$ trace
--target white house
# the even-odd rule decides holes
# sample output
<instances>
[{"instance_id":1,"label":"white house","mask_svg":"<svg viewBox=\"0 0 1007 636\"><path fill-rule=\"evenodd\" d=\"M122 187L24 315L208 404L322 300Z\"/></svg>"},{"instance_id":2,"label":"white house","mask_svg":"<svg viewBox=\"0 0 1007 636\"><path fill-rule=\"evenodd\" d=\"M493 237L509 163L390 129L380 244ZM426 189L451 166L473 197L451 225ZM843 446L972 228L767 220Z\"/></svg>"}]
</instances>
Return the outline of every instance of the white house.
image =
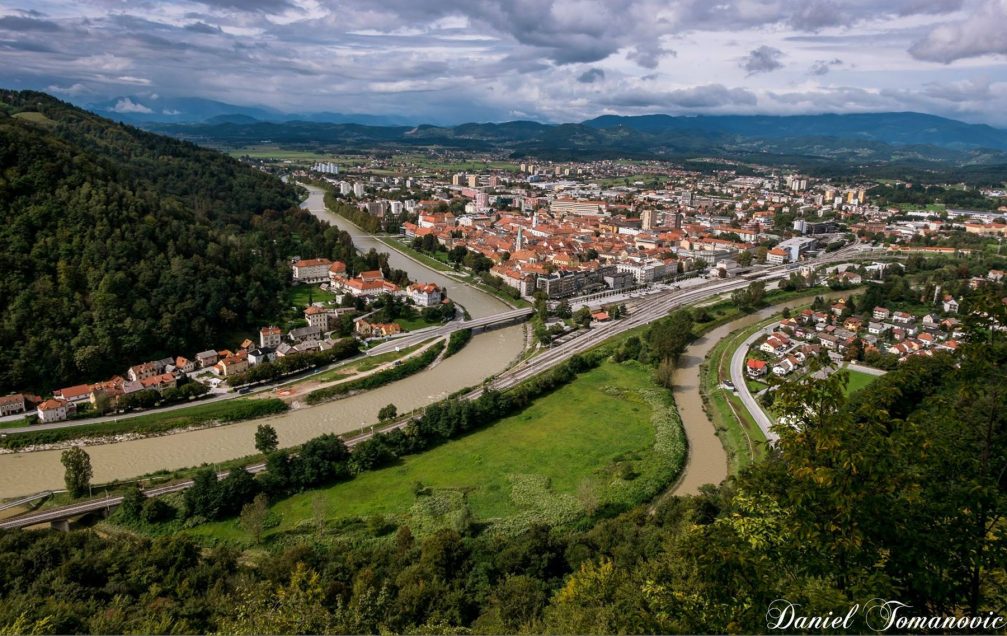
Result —
<instances>
[{"instance_id":1,"label":"white house","mask_svg":"<svg viewBox=\"0 0 1007 636\"><path fill-rule=\"evenodd\" d=\"M416 283L408 286L407 291L408 296L416 305L424 307L433 306L441 303L443 298L442 291L436 284L430 283Z\"/></svg>"},{"instance_id":2,"label":"white house","mask_svg":"<svg viewBox=\"0 0 1007 636\"><path fill-rule=\"evenodd\" d=\"M53 398L40 403L37 408L37 414L40 421L46 423L63 421L76 412L76 407L74 403L65 400Z\"/></svg>"}]
</instances>

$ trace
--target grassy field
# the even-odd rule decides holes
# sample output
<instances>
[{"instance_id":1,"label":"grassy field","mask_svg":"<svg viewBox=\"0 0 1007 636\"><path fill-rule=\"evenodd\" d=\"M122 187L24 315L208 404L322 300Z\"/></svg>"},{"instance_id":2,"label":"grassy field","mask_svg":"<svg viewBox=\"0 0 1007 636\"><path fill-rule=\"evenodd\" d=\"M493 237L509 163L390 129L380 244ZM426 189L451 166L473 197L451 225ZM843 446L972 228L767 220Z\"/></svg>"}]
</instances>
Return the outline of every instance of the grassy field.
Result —
<instances>
[{"instance_id":1,"label":"grassy field","mask_svg":"<svg viewBox=\"0 0 1007 636\"><path fill-rule=\"evenodd\" d=\"M408 523L415 533L441 525L460 515L471 514L474 519L504 527L531 523L572 521L594 507L608 503L637 503L653 496L674 479L685 453L680 427L667 392L653 387L650 369L639 364L606 362L551 394L534 402L530 407L489 427L421 454L405 458L398 465L359 475L349 482L283 499L272 508L278 524L268 532L274 535L313 527L319 517L338 526L352 519L373 519L376 514L393 523ZM234 519L200 526L190 532L205 538L246 543L250 540Z\"/></svg>"},{"instance_id":2,"label":"grassy field","mask_svg":"<svg viewBox=\"0 0 1007 636\"><path fill-rule=\"evenodd\" d=\"M35 444L52 443L73 439L111 435L132 432L151 434L215 422L228 423L276 414L287 410L288 406L279 399L263 399L239 398L148 414L116 421L47 430L43 429L26 433L8 434L0 443L3 447L16 449Z\"/></svg>"},{"instance_id":3,"label":"grassy field","mask_svg":"<svg viewBox=\"0 0 1007 636\"><path fill-rule=\"evenodd\" d=\"M705 362L701 375L701 391L708 408L708 413L727 452L729 474L736 474L749 465L761 459L766 451L766 437L752 418L737 395L721 386L721 381L730 377L730 360L738 346L752 333L761 327L757 325L738 331L723 339L712 349Z\"/></svg>"},{"instance_id":4,"label":"grassy field","mask_svg":"<svg viewBox=\"0 0 1007 636\"><path fill-rule=\"evenodd\" d=\"M346 157L318 151L286 149L275 145L252 145L235 149L228 152L231 156L238 157L246 156L259 159L274 159L284 161L332 161L338 163L349 161L361 162L361 157Z\"/></svg>"},{"instance_id":5,"label":"grassy field","mask_svg":"<svg viewBox=\"0 0 1007 636\"><path fill-rule=\"evenodd\" d=\"M330 301L334 299L334 295L328 292L322 290L316 285L294 285L287 290L287 302L289 307L296 307L301 311L313 303Z\"/></svg>"},{"instance_id":6,"label":"grassy field","mask_svg":"<svg viewBox=\"0 0 1007 636\"><path fill-rule=\"evenodd\" d=\"M22 112L16 113L12 117L44 126L53 126L57 122L55 122L42 113L33 111L26 111Z\"/></svg>"},{"instance_id":7,"label":"grassy field","mask_svg":"<svg viewBox=\"0 0 1007 636\"><path fill-rule=\"evenodd\" d=\"M848 397L861 390L876 380L876 376L853 370L846 370L849 374L849 381L846 388L846 393Z\"/></svg>"}]
</instances>

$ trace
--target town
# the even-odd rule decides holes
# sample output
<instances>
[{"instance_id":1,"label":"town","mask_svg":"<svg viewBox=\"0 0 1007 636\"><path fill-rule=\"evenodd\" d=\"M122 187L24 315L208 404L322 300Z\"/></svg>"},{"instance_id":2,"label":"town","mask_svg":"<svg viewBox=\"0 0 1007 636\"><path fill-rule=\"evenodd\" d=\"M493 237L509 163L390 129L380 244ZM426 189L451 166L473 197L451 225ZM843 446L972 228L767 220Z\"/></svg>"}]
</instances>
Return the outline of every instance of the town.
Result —
<instances>
[{"instance_id":1,"label":"town","mask_svg":"<svg viewBox=\"0 0 1007 636\"><path fill-rule=\"evenodd\" d=\"M744 166L710 172L687 171L661 162L598 161L585 163L507 162L488 156L447 157L486 166L487 170L460 172L429 168L422 160L391 158L349 158L349 170L330 160L298 166L287 161L249 160L261 169L325 186L337 212L395 242L388 247L424 258L463 281L472 281L514 303L544 300L551 306L589 307L594 321L610 319L604 309L663 282L683 286L702 285L704 280L744 276L760 266L795 264L855 244L868 255L907 254L962 257L985 251L998 254L1007 229L1003 191L991 189L970 193L987 204L982 211L892 202L913 190L913 184L838 183L768 168ZM400 337L409 323L396 315L402 305L425 326L455 318L455 307L439 285L420 281L400 287L378 270L349 273L346 264L321 255L291 256L290 285L316 288L317 294L303 308L303 317L283 327L270 324L235 346L137 363L120 376L56 389L47 397L25 392L0 397L0 418L27 414L29 421L44 423L183 401L234 390L226 381L259 364L300 353L329 351L340 338L354 337L362 341ZM955 347L955 339L899 316L851 316L842 306L791 319L775 347L762 343L762 351L779 359L749 359L749 375L789 375L821 347L834 357L845 356L850 347L902 356ZM832 277L844 285L859 285L862 276L853 270ZM945 299L944 314L957 312L957 300ZM798 275L814 279L814 269L805 268ZM793 331L800 347L788 340ZM813 333L815 344L803 342Z\"/></svg>"}]
</instances>

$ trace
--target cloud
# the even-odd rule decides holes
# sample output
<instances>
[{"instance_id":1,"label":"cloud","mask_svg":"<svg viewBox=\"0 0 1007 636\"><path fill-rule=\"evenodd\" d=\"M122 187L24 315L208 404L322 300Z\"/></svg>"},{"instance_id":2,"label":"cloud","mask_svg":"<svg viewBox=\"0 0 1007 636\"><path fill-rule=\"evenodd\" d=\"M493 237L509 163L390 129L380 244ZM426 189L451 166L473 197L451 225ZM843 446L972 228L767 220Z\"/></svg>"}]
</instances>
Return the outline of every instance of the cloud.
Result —
<instances>
[{"instance_id":1,"label":"cloud","mask_svg":"<svg viewBox=\"0 0 1007 636\"><path fill-rule=\"evenodd\" d=\"M61 30L60 26L55 22L48 20L12 15L7 15L0 18L0 29L17 32L25 32L29 31L44 32L56 32Z\"/></svg>"},{"instance_id":2,"label":"cloud","mask_svg":"<svg viewBox=\"0 0 1007 636\"><path fill-rule=\"evenodd\" d=\"M669 56L674 57L677 55L676 51L661 47L660 44L650 46L646 45L638 45L628 53L627 59L636 62L639 66L649 69L656 69L661 59Z\"/></svg>"},{"instance_id":3,"label":"cloud","mask_svg":"<svg viewBox=\"0 0 1007 636\"><path fill-rule=\"evenodd\" d=\"M604 80L605 74L603 70L595 67L589 69L577 77L577 82L589 84Z\"/></svg>"},{"instance_id":4,"label":"cloud","mask_svg":"<svg viewBox=\"0 0 1007 636\"><path fill-rule=\"evenodd\" d=\"M198 21L187 25L184 28L189 31L206 34L213 34L215 35L223 32L219 26L213 26L201 21Z\"/></svg>"},{"instance_id":5,"label":"cloud","mask_svg":"<svg viewBox=\"0 0 1007 636\"><path fill-rule=\"evenodd\" d=\"M982 102L997 98L993 91L993 82L988 78L974 78L948 83L933 82L926 84L921 92L925 96L945 101L958 103L971 102Z\"/></svg>"},{"instance_id":6,"label":"cloud","mask_svg":"<svg viewBox=\"0 0 1007 636\"><path fill-rule=\"evenodd\" d=\"M153 112L151 109L144 105L133 101L127 97L118 100L111 110L117 113L136 113L149 114Z\"/></svg>"},{"instance_id":7,"label":"cloud","mask_svg":"<svg viewBox=\"0 0 1007 636\"><path fill-rule=\"evenodd\" d=\"M608 106L636 108L697 109L709 109L730 106L751 106L757 104L757 96L745 88L728 88L720 84L705 85L667 91L629 90L607 96L604 101Z\"/></svg>"},{"instance_id":8,"label":"cloud","mask_svg":"<svg viewBox=\"0 0 1007 636\"><path fill-rule=\"evenodd\" d=\"M750 75L770 72L782 68L783 64L779 60L784 55L782 51L773 47L763 45L752 51L740 61L740 66Z\"/></svg>"},{"instance_id":9,"label":"cloud","mask_svg":"<svg viewBox=\"0 0 1007 636\"><path fill-rule=\"evenodd\" d=\"M72 96L77 96L89 92L86 86L80 83L76 83L65 87L54 84L49 85L46 90L52 93L67 95Z\"/></svg>"},{"instance_id":10,"label":"cloud","mask_svg":"<svg viewBox=\"0 0 1007 636\"><path fill-rule=\"evenodd\" d=\"M829 60L816 60L812 65L809 71L810 74L819 76L827 74L830 71L832 66L838 66L843 64L842 60L836 58Z\"/></svg>"},{"instance_id":11,"label":"cloud","mask_svg":"<svg viewBox=\"0 0 1007 636\"><path fill-rule=\"evenodd\" d=\"M1007 55L1007 32L1004 25L1007 24L1007 0L984 0L977 10L964 20L941 25L934 28L922 39L916 42L909 50L910 54L918 59L949 64L957 60L992 54L997 55Z\"/></svg>"}]
</instances>

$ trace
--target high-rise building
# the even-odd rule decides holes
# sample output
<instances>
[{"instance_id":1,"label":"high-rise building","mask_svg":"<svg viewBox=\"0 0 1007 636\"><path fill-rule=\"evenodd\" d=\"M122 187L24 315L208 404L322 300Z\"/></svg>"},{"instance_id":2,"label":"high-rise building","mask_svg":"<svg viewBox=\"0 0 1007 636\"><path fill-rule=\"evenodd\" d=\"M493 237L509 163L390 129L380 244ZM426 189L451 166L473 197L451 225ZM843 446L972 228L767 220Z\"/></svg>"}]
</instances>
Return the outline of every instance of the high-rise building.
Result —
<instances>
[{"instance_id":1,"label":"high-rise building","mask_svg":"<svg viewBox=\"0 0 1007 636\"><path fill-rule=\"evenodd\" d=\"M345 196L352 192L352 186L349 182L341 181L339 185L340 189L340 194Z\"/></svg>"},{"instance_id":2,"label":"high-rise building","mask_svg":"<svg viewBox=\"0 0 1007 636\"><path fill-rule=\"evenodd\" d=\"M478 186L478 175L468 175L467 180L468 187L474 188Z\"/></svg>"},{"instance_id":3,"label":"high-rise building","mask_svg":"<svg viewBox=\"0 0 1007 636\"><path fill-rule=\"evenodd\" d=\"M459 186L463 185L463 180L465 177L464 173L458 173L452 176L452 186Z\"/></svg>"},{"instance_id":4,"label":"high-rise building","mask_svg":"<svg viewBox=\"0 0 1007 636\"><path fill-rule=\"evenodd\" d=\"M353 192L354 196L359 197L363 197L365 192L364 182L355 182L353 185Z\"/></svg>"},{"instance_id":5,"label":"high-rise building","mask_svg":"<svg viewBox=\"0 0 1007 636\"><path fill-rule=\"evenodd\" d=\"M656 224L656 210L652 209L646 209L641 212L641 226L643 230L650 230L654 228Z\"/></svg>"}]
</instances>

